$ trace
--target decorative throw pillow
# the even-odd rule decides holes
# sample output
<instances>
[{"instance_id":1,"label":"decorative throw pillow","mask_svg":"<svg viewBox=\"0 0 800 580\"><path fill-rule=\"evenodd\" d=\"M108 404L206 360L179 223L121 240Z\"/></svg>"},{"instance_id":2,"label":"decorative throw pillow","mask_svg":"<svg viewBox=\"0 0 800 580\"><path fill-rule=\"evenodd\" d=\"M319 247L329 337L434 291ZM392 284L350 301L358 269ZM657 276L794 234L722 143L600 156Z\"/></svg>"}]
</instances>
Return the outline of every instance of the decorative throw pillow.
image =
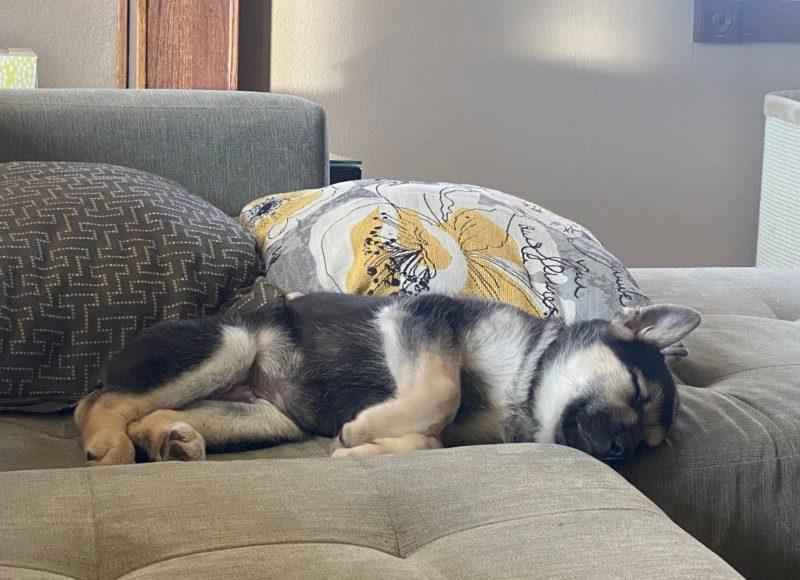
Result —
<instances>
[{"instance_id":1,"label":"decorative throw pillow","mask_svg":"<svg viewBox=\"0 0 800 580\"><path fill-rule=\"evenodd\" d=\"M267 269L266 280L288 292L334 291L347 293L383 295L434 292L474 296L507 302L543 318L557 316L569 321L609 316L621 307L645 305L647 300L628 271L587 229L529 202L501 192L470 185L372 180L363 180L336 184L325 188L265 196L247 205L239 219L257 235Z\"/></svg>"},{"instance_id":2,"label":"decorative throw pillow","mask_svg":"<svg viewBox=\"0 0 800 580\"><path fill-rule=\"evenodd\" d=\"M48 410L70 406L96 385L99 368L109 356L121 350L133 334L160 319L192 317L213 313L253 284L262 269L253 236L218 209L174 183L148 173L111 165L56 162L15 162L0 165L0 407Z\"/></svg>"}]
</instances>

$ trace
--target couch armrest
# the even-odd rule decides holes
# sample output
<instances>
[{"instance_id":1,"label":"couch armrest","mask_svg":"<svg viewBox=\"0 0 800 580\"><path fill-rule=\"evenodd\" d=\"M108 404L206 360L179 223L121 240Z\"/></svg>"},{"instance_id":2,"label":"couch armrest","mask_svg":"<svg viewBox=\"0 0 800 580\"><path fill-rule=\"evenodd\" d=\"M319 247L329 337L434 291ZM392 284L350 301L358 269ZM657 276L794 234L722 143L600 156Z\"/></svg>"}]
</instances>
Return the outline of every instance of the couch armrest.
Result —
<instances>
[{"instance_id":1,"label":"couch armrest","mask_svg":"<svg viewBox=\"0 0 800 580\"><path fill-rule=\"evenodd\" d=\"M323 186L328 181L325 117L320 107L302 98L266 93L170 90L107 90L52 89L0 91L0 162L30 160L102 162L137 168L174 180L232 215L237 215L243 205L262 194Z\"/></svg>"}]
</instances>

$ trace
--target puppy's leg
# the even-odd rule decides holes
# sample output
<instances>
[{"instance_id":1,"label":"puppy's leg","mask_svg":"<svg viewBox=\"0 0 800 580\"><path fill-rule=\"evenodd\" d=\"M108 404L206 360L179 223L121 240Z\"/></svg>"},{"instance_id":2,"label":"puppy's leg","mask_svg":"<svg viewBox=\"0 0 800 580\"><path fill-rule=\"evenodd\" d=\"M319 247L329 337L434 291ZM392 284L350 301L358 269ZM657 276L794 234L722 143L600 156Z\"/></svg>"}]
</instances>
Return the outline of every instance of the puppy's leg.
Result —
<instances>
[{"instance_id":1,"label":"puppy's leg","mask_svg":"<svg viewBox=\"0 0 800 580\"><path fill-rule=\"evenodd\" d=\"M442 444L438 439L419 434L410 434L402 437L392 438L379 438L372 442L361 445L351 448L338 448L333 451L332 457L336 458L340 457L388 454L399 454L406 453L417 450L421 450L441 448Z\"/></svg>"},{"instance_id":2,"label":"puppy's leg","mask_svg":"<svg viewBox=\"0 0 800 580\"><path fill-rule=\"evenodd\" d=\"M461 364L459 353L453 349L433 344L422 348L408 361L398 367L409 372L406 376L395 377L398 387L394 398L364 410L352 421L344 425L340 435L340 440L344 447L352 448L382 438L399 438L412 433L438 439L445 426L452 422L459 407L461 398L460 372Z\"/></svg>"},{"instance_id":3,"label":"puppy's leg","mask_svg":"<svg viewBox=\"0 0 800 580\"><path fill-rule=\"evenodd\" d=\"M133 463L135 459L134 447L126 432L129 424L159 409L179 408L229 386L242 382L247 375L261 346L258 335L238 327L219 324L211 329L206 322L198 322L198 329L203 330L202 324L206 324L205 331L216 340L214 348L198 365L192 359L164 361L163 348L169 345L169 331L178 324L159 325L111 362L118 362L119 366L110 370L104 382L105 390L84 398L76 409L75 420L81 432L88 463L101 465ZM137 374L143 368L157 373L157 365L175 364L167 379L151 388L146 375L142 375L143 389L136 389ZM182 325L192 321L180 321Z\"/></svg>"},{"instance_id":4,"label":"puppy's leg","mask_svg":"<svg viewBox=\"0 0 800 580\"><path fill-rule=\"evenodd\" d=\"M128 434L135 444L147 452L152 461L177 460L205 460L206 445L210 448L219 448L242 443L260 443L271 444L302 439L304 434L297 425L270 403L266 401L242 402L207 400L194 403L181 410L158 410L129 425Z\"/></svg>"}]
</instances>

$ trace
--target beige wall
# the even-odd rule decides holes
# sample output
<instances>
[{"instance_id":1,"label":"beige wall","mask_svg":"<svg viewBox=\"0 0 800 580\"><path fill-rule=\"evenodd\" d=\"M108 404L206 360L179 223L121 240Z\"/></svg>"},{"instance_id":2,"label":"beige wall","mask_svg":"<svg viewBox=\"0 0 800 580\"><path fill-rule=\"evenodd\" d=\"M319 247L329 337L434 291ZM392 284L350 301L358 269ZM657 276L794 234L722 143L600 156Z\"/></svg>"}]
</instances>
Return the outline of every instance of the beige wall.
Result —
<instances>
[{"instance_id":1,"label":"beige wall","mask_svg":"<svg viewBox=\"0 0 800 580\"><path fill-rule=\"evenodd\" d=\"M754 263L763 129L762 95L776 89L800 88L800 45L701 45L692 43L692 0L430 0L273 0L272 90L308 96L328 109L331 150L364 158L367 176L472 182L519 194L587 225L629 265L749 265Z\"/></svg>"},{"instance_id":2,"label":"beige wall","mask_svg":"<svg viewBox=\"0 0 800 580\"><path fill-rule=\"evenodd\" d=\"M116 87L116 77L118 6L117 0L0 0L0 47L32 48L39 57L39 86L43 88L104 87Z\"/></svg>"}]
</instances>

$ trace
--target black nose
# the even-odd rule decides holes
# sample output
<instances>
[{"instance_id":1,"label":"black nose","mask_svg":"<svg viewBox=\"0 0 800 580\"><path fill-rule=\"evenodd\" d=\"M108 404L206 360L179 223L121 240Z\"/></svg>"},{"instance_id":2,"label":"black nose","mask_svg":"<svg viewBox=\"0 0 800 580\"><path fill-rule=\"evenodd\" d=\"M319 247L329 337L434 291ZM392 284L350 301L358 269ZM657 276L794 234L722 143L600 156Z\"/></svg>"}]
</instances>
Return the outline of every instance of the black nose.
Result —
<instances>
[{"instance_id":1,"label":"black nose","mask_svg":"<svg viewBox=\"0 0 800 580\"><path fill-rule=\"evenodd\" d=\"M589 411L586 407L577 412L577 422L578 430L584 443L581 447L586 451L603 461L618 463L627 461L632 451L632 439L628 428L619 421L613 417L612 413L603 411Z\"/></svg>"},{"instance_id":2,"label":"black nose","mask_svg":"<svg viewBox=\"0 0 800 580\"><path fill-rule=\"evenodd\" d=\"M612 441L610 445L608 453L610 457L616 459L624 457L627 453L626 438L621 435L617 435Z\"/></svg>"}]
</instances>

